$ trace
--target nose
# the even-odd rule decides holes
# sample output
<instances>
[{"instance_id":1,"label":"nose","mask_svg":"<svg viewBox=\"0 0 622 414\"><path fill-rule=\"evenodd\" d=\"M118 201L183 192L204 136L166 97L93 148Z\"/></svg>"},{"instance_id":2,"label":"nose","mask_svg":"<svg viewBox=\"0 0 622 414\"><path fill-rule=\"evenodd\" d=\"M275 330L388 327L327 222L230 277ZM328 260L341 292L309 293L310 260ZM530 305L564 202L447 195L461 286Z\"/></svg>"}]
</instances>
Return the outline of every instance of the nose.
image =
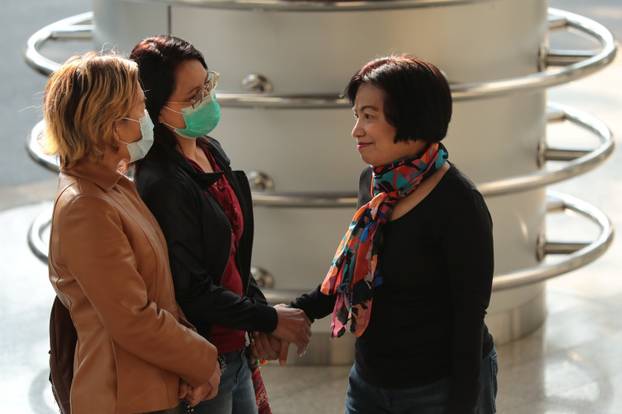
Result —
<instances>
[{"instance_id":1,"label":"nose","mask_svg":"<svg viewBox=\"0 0 622 414\"><path fill-rule=\"evenodd\" d=\"M359 138L365 135L365 131L362 127L360 122L360 118L357 118L354 126L351 132L352 137L355 138Z\"/></svg>"}]
</instances>

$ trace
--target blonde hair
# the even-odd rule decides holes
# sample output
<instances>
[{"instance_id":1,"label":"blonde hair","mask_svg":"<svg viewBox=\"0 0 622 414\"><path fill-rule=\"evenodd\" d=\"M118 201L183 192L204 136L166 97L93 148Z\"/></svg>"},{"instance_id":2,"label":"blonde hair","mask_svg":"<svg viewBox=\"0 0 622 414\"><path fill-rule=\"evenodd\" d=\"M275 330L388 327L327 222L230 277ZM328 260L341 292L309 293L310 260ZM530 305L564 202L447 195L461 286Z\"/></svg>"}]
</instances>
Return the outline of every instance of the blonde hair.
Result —
<instances>
[{"instance_id":1,"label":"blonde hair","mask_svg":"<svg viewBox=\"0 0 622 414\"><path fill-rule=\"evenodd\" d=\"M127 116L136 101L140 87L138 68L135 62L113 54L103 55L92 52L84 55L72 57L50 76L45 89L44 103L45 137L43 144L47 153L59 155L61 167L70 167L83 158L88 157L93 160L100 160L103 156L106 146L118 151L113 132L113 122Z\"/></svg>"}]
</instances>

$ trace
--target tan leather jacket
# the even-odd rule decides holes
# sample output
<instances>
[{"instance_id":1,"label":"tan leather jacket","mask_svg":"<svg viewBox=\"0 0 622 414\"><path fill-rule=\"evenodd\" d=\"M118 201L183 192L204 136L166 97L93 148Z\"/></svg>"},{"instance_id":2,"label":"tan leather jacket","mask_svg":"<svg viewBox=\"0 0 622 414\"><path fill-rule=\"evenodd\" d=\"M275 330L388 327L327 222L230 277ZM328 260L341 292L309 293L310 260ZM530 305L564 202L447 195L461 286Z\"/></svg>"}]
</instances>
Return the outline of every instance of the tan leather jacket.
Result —
<instances>
[{"instance_id":1,"label":"tan leather jacket","mask_svg":"<svg viewBox=\"0 0 622 414\"><path fill-rule=\"evenodd\" d=\"M179 377L194 386L208 382L216 364L217 352L214 346L193 331L181 312L175 300L165 240L156 221L138 196L133 183L123 176L95 163L85 161L60 173L59 189L54 207L49 254L49 276L57 295L69 310L78 335L74 361L74 375L71 390L71 408L73 414L111 413L142 413L167 409L178 405Z\"/></svg>"}]
</instances>

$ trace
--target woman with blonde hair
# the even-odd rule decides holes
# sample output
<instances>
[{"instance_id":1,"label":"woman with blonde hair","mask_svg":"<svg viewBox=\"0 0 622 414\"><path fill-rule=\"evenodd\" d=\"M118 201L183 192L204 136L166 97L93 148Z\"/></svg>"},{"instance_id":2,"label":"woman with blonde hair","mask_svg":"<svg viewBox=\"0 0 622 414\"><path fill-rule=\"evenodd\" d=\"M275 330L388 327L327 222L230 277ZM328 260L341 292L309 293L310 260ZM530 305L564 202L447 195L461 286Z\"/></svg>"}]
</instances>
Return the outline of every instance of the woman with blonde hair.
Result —
<instances>
[{"instance_id":1,"label":"woman with blonde hair","mask_svg":"<svg viewBox=\"0 0 622 414\"><path fill-rule=\"evenodd\" d=\"M89 54L70 59L50 77L45 90L44 111L48 149L60 156L61 170L53 216L49 255L49 276L58 298L68 310L77 333L70 397L71 413L120 413L179 412L179 399L184 398L194 404L217 393L220 374L215 347L195 332L176 304L169 266L166 242L157 223L137 194L134 184L117 171L120 163L137 161L147 152L153 139L153 126L145 112L144 96L138 78L138 69L134 62L112 55Z\"/></svg>"}]
</instances>

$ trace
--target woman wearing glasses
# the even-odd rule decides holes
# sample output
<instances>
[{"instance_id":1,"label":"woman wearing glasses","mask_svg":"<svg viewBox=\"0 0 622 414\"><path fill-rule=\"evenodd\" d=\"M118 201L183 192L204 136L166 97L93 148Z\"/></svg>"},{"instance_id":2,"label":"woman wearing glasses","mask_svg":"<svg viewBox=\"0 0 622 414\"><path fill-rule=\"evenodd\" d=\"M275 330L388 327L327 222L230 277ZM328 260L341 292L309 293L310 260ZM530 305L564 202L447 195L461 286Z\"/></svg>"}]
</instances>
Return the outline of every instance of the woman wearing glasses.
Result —
<instances>
[{"instance_id":1,"label":"woman wearing glasses","mask_svg":"<svg viewBox=\"0 0 622 414\"><path fill-rule=\"evenodd\" d=\"M145 39L135 46L130 58L137 63L146 98L146 108L154 124L154 145L146 157L137 165L136 180L139 193L158 221L166 237L177 300L188 319L196 326L199 333L216 345L224 366L218 396L195 407L195 413L257 413L258 409L250 371L244 354L247 332L271 333L276 337L304 348L310 337L309 325L303 311L286 307L273 307L269 305L250 274L253 233L253 218L251 194L246 175L241 171L232 171L228 157L216 140L208 136L220 121L220 108L214 91L218 78L217 73L208 71L203 55L185 40L169 36L158 36Z\"/></svg>"}]
</instances>

